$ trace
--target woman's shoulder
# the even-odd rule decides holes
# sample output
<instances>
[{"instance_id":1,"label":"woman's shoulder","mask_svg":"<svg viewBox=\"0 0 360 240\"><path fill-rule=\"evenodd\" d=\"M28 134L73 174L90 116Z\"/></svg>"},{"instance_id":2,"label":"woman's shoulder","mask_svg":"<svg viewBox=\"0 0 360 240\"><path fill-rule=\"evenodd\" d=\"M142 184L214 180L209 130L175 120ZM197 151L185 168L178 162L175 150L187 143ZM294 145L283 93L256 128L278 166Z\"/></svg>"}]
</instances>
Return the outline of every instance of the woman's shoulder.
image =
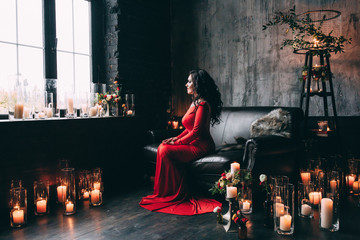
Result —
<instances>
[{"instance_id":1,"label":"woman's shoulder","mask_svg":"<svg viewBox=\"0 0 360 240\"><path fill-rule=\"evenodd\" d=\"M199 99L197 104L200 106L210 109L210 105L207 101L203 99Z\"/></svg>"}]
</instances>

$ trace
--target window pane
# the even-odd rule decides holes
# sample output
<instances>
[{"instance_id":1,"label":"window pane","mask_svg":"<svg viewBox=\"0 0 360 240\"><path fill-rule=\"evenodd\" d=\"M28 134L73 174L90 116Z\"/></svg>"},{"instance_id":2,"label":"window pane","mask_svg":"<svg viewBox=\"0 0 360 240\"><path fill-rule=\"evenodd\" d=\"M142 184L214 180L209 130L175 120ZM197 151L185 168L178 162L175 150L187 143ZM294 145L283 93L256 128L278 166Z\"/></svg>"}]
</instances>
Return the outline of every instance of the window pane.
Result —
<instances>
[{"instance_id":1,"label":"window pane","mask_svg":"<svg viewBox=\"0 0 360 240\"><path fill-rule=\"evenodd\" d=\"M16 42L16 1L14 0L1 0L0 3L0 41L15 42Z\"/></svg>"},{"instance_id":2,"label":"window pane","mask_svg":"<svg viewBox=\"0 0 360 240\"><path fill-rule=\"evenodd\" d=\"M34 46L41 47L43 46L43 40L42 38L43 34L42 23L42 0L18 0L18 43L23 44Z\"/></svg>"},{"instance_id":3,"label":"window pane","mask_svg":"<svg viewBox=\"0 0 360 240\"><path fill-rule=\"evenodd\" d=\"M75 70L76 68L75 75L75 91L78 93L83 92L85 91L90 92L90 58L89 56L81 55L75 55Z\"/></svg>"},{"instance_id":4,"label":"window pane","mask_svg":"<svg viewBox=\"0 0 360 240\"><path fill-rule=\"evenodd\" d=\"M58 81L57 86L58 92L58 96L64 96L65 93L70 92L74 92L74 79L73 58L73 54L69 53L57 52L58 73Z\"/></svg>"},{"instance_id":5,"label":"window pane","mask_svg":"<svg viewBox=\"0 0 360 240\"><path fill-rule=\"evenodd\" d=\"M8 83L11 77L16 75L17 71L16 54L16 46L11 44L6 44L0 43L0 64L1 68L0 75L0 89L7 89L8 87Z\"/></svg>"},{"instance_id":6,"label":"window pane","mask_svg":"<svg viewBox=\"0 0 360 240\"><path fill-rule=\"evenodd\" d=\"M73 51L73 37L72 16L72 0L56 0L56 29L58 41L58 47L56 47L60 50L67 51Z\"/></svg>"},{"instance_id":7,"label":"window pane","mask_svg":"<svg viewBox=\"0 0 360 240\"><path fill-rule=\"evenodd\" d=\"M90 28L90 16L89 12L90 10L89 8L90 4L88 1L82 0L74 0L74 48L75 46L74 51L78 53L80 53L89 54Z\"/></svg>"},{"instance_id":8,"label":"window pane","mask_svg":"<svg viewBox=\"0 0 360 240\"><path fill-rule=\"evenodd\" d=\"M23 47L19 46L19 74L21 74L23 78L28 80L29 87L30 90L36 87L36 88L40 89L44 89L43 79L43 51L44 50L35 48L27 47Z\"/></svg>"}]
</instances>

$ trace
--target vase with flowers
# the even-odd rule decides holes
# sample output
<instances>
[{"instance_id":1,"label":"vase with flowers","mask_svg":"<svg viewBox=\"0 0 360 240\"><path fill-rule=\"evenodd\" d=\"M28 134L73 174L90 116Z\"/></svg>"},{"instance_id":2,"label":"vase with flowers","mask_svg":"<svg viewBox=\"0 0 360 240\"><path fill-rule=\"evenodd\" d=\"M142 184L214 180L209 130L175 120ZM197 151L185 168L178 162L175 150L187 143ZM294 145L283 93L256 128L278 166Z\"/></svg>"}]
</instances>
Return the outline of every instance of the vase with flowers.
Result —
<instances>
[{"instance_id":1,"label":"vase with flowers","mask_svg":"<svg viewBox=\"0 0 360 240\"><path fill-rule=\"evenodd\" d=\"M232 220L237 224L238 228L238 235L239 239L244 240L242 239L247 239L247 229L246 224L248 221L248 219L244 216L240 210L239 210L232 216Z\"/></svg>"},{"instance_id":2,"label":"vase with flowers","mask_svg":"<svg viewBox=\"0 0 360 240\"><path fill-rule=\"evenodd\" d=\"M265 174L261 174L259 178L260 182L260 186L262 186L263 190L263 191L265 194L265 199L263 204L264 210L264 226L266 227L273 228L273 209L272 190L272 185L268 183L268 179L266 175Z\"/></svg>"},{"instance_id":3,"label":"vase with flowers","mask_svg":"<svg viewBox=\"0 0 360 240\"><path fill-rule=\"evenodd\" d=\"M116 109L115 110L115 114L113 115L117 115L119 112L119 108L118 110L121 100L121 98L120 93L121 89L119 84L118 81L114 81L113 83L109 85L110 89L110 91L106 93L101 93L97 94L97 103L102 106L102 108L104 112L103 116L110 116L111 112L111 107Z\"/></svg>"}]
</instances>

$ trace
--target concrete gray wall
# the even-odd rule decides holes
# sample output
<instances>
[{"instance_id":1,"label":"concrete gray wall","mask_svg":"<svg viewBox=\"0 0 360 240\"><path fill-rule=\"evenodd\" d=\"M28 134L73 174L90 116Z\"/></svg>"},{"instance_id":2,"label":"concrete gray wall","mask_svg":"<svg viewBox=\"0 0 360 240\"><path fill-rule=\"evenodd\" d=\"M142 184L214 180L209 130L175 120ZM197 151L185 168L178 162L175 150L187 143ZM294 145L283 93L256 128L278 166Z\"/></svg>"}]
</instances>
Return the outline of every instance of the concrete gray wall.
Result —
<instances>
[{"instance_id":1,"label":"concrete gray wall","mask_svg":"<svg viewBox=\"0 0 360 240\"><path fill-rule=\"evenodd\" d=\"M334 75L334 89L338 115L345 116L360 115L360 33L359 29L360 7L360 1L356 0L265 0L171 0L172 36L172 90L174 97L174 106L176 115L183 115L191 99L186 94L185 85L189 69L202 68L207 70L216 81L222 94L222 99L225 106L300 106L301 83L298 79L301 75L301 69L304 64L304 55L293 54L290 48L280 50L280 45L285 37L289 38L284 28L276 27L263 31L262 27L271 17L276 10L286 11L296 5L296 13L301 13L309 10L330 9L341 11L341 17L334 20L329 26L336 28L334 33L353 38L353 43L345 47L345 53L333 54L330 59L332 71ZM310 102L310 115L315 116L323 115L323 100L317 97L313 97Z\"/></svg>"}]
</instances>

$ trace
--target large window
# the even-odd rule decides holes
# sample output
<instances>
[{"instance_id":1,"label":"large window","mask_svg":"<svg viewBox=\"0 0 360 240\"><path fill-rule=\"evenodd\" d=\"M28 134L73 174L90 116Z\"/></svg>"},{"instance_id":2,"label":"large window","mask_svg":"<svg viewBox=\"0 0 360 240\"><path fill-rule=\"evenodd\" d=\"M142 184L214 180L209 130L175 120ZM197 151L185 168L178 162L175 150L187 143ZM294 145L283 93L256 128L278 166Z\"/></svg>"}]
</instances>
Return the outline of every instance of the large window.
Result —
<instances>
[{"instance_id":1,"label":"large window","mask_svg":"<svg viewBox=\"0 0 360 240\"><path fill-rule=\"evenodd\" d=\"M49 77L49 68L56 81L58 98L67 92L76 93L85 91L90 92L91 72L91 63L90 38L91 34L90 13L90 1L82 0L0 0L0 7L0 110L5 98L5 94L15 79L20 78L24 81L26 88L30 93L33 89L44 90ZM48 21L45 16L56 16L56 21ZM50 48L45 47L49 41L56 42L50 44ZM55 54L48 54L47 51L54 51ZM51 36L51 32L56 33L56 36Z\"/></svg>"}]
</instances>

